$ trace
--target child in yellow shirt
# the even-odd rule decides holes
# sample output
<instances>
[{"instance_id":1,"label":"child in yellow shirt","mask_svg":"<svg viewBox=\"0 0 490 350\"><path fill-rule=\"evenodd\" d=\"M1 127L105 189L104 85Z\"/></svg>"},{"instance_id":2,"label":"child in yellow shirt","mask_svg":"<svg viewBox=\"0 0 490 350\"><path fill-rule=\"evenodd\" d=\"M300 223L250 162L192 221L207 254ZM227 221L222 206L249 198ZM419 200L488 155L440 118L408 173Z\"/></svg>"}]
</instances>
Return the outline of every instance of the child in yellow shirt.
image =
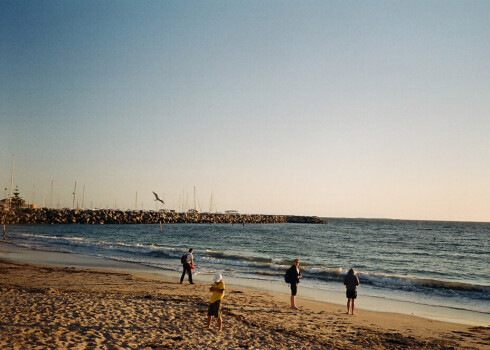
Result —
<instances>
[{"instance_id":1,"label":"child in yellow shirt","mask_svg":"<svg viewBox=\"0 0 490 350\"><path fill-rule=\"evenodd\" d=\"M218 331L222 330L221 304L221 300L222 300L224 296L225 284L223 280L221 274L216 274L214 278L214 282L210 289L212 293L209 306L208 313L208 317L207 328L210 328L211 320L213 316L217 318L219 327Z\"/></svg>"}]
</instances>

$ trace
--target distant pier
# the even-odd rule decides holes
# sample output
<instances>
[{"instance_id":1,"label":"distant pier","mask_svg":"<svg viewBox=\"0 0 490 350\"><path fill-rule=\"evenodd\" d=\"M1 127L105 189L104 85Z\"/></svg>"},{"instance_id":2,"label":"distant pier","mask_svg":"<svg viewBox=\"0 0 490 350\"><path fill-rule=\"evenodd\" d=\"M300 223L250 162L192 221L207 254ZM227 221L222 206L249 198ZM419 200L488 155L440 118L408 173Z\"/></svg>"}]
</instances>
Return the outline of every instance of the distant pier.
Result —
<instances>
[{"instance_id":1,"label":"distant pier","mask_svg":"<svg viewBox=\"0 0 490 350\"><path fill-rule=\"evenodd\" d=\"M89 210L75 209L22 208L10 209L5 209L0 209L0 223L11 224L160 224L190 223L201 224L261 224L284 223L325 224L326 222L320 218L315 216L268 215L256 214L245 214L235 215L208 213L187 213L144 211L133 210L127 211L108 209Z\"/></svg>"}]
</instances>

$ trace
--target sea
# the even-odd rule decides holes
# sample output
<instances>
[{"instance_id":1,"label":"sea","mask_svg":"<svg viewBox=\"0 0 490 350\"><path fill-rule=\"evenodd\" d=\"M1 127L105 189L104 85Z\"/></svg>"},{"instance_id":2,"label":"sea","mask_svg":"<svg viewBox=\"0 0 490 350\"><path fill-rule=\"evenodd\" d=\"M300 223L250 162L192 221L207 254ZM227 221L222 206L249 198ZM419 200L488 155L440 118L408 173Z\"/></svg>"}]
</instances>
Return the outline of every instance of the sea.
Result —
<instances>
[{"instance_id":1,"label":"sea","mask_svg":"<svg viewBox=\"0 0 490 350\"><path fill-rule=\"evenodd\" d=\"M182 269L180 258L189 248L193 248L195 264L194 281L208 283L216 272L222 273L225 281L242 286L287 294L290 290L284 280L284 274L295 258L299 258L302 277L297 296L334 303L345 308L345 287L342 279L351 267L357 272L360 281L356 308L385 312L396 312L452 322L490 326L490 223L324 218L328 224L185 224L141 225L8 225L8 239L18 246L40 251L60 252L129 263L156 271L179 280Z\"/></svg>"}]
</instances>

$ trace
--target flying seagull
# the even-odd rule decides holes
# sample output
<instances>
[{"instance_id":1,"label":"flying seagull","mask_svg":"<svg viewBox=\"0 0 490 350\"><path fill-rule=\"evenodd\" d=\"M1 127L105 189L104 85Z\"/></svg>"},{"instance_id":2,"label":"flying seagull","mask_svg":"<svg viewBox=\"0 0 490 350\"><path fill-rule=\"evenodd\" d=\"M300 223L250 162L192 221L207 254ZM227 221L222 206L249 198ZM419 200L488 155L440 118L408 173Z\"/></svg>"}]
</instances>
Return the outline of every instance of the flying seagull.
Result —
<instances>
[{"instance_id":1,"label":"flying seagull","mask_svg":"<svg viewBox=\"0 0 490 350\"><path fill-rule=\"evenodd\" d=\"M163 204L165 204L163 200L159 198L158 194L154 192L151 193L153 193L155 197L155 201L159 201Z\"/></svg>"}]
</instances>

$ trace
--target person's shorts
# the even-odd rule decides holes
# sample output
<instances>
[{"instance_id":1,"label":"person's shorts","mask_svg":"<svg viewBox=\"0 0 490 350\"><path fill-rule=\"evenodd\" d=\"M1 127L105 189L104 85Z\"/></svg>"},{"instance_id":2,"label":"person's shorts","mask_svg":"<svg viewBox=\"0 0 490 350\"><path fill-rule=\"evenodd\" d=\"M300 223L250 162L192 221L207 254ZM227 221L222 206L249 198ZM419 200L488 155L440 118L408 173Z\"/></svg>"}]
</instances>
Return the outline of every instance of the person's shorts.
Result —
<instances>
[{"instance_id":1,"label":"person's shorts","mask_svg":"<svg viewBox=\"0 0 490 350\"><path fill-rule=\"evenodd\" d=\"M292 296L296 296L297 292L297 283L292 283L290 284L291 290L291 294Z\"/></svg>"},{"instance_id":2,"label":"person's shorts","mask_svg":"<svg viewBox=\"0 0 490 350\"><path fill-rule=\"evenodd\" d=\"M208 311L208 316L221 317L221 300L217 300L216 302L212 303L210 303Z\"/></svg>"},{"instance_id":3,"label":"person's shorts","mask_svg":"<svg viewBox=\"0 0 490 350\"><path fill-rule=\"evenodd\" d=\"M357 291L347 290L346 293L346 297L350 299L356 299L357 297Z\"/></svg>"}]
</instances>

